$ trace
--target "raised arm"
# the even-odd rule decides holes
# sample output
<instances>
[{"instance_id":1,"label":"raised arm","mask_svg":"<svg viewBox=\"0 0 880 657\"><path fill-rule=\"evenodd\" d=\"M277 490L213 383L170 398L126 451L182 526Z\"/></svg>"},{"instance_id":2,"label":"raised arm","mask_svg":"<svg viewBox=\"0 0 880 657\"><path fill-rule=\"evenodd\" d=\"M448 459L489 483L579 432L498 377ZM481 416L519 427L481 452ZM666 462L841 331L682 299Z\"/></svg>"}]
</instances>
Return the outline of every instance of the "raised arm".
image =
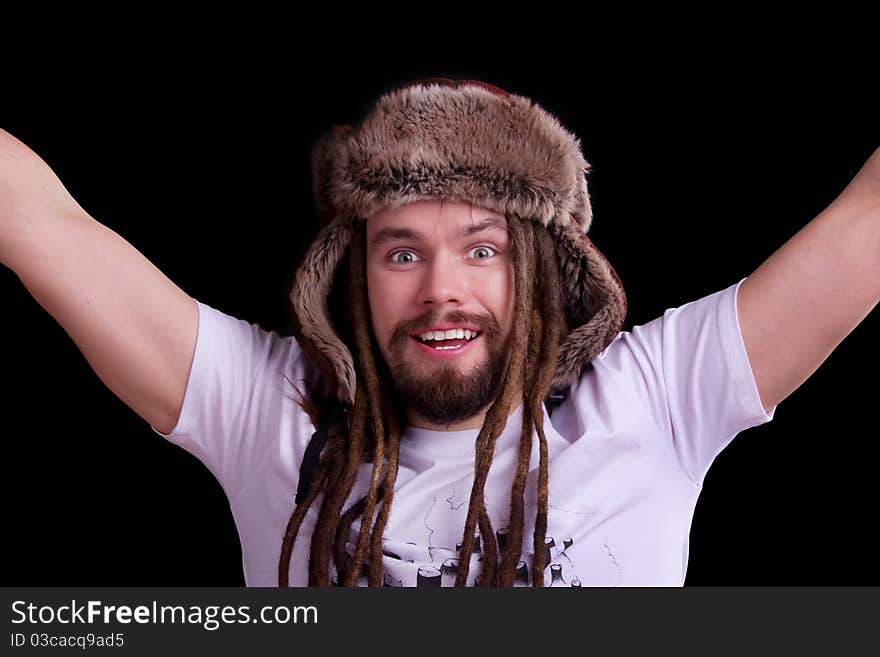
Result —
<instances>
[{"instance_id":1,"label":"raised arm","mask_svg":"<svg viewBox=\"0 0 880 657\"><path fill-rule=\"evenodd\" d=\"M0 128L0 262L13 270L34 298L69 334L100 379L125 403L155 428L168 434L177 423L194 354L198 325L198 310L195 300L185 293L121 236L94 219L75 201L49 166L22 142Z\"/></svg>"},{"instance_id":2,"label":"raised arm","mask_svg":"<svg viewBox=\"0 0 880 657\"><path fill-rule=\"evenodd\" d=\"M741 286L737 306L744 342L765 410L780 402L804 382L819 366L839 343L861 322L880 300L880 152L878 148L835 201L771 255Z\"/></svg>"}]
</instances>

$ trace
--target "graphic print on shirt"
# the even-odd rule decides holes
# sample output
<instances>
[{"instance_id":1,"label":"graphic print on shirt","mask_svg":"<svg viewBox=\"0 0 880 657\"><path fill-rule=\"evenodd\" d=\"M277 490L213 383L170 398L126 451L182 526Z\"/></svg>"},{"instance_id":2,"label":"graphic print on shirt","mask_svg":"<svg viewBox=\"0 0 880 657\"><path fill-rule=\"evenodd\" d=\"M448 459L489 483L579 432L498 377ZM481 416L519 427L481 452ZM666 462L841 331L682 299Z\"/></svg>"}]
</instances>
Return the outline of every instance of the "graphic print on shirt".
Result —
<instances>
[{"instance_id":1,"label":"graphic print on shirt","mask_svg":"<svg viewBox=\"0 0 880 657\"><path fill-rule=\"evenodd\" d=\"M548 534L552 525L569 527L589 525L592 529L579 539L578 553L582 562L586 557L589 580L579 580L571 586L589 586L614 587L620 583L623 573L623 567L609 542L608 535L608 520L606 514L601 511L584 511L561 508L550 504L548 510ZM569 551L571 545L564 541L562 550L559 554L560 563L570 562ZM551 569L551 582L556 574Z\"/></svg>"},{"instance_id":2,"label":"graphic print on shirt","mask_svg":"<svg viewBox=\"0 0 880 657\"><path fill-rule=\"evenodd\" d=\"M458 571L461 535L466 519L470 491L464 496L461 486L451 485L432 493L420 522L411 523L419 535L404 543L383 537L383 587L454 587ZM624 570L608 540L608 519L604 512L597 510L577 510L558 507L551 504L548 509L548 521L544 547L544 587L618 586ZM534 518L527 518L523 536L523 553L518 561L513 586L518 587L532 587L533 544ZM499 563L508 539L508 515L487 499L486 508L495 531ZM476 530L466 587L478 586L486 542ZM348 553L353 554L358 529L355 524L346 547ZM367 563L363 563L357 583L359 587L367 586ZM333 585L339 586L335 569L331 563L331 578Z\"/></svg>"},{"instance_id":3,"label":"graphic print on shirt","mask_svg":"<svg viewBox=\"0 0 880 657\"><path fill-rule=\"evenodd\" d=\"M559 586L580 587L584 585L584 573L580 573L571 554L577 551L581 557L588 555L591 567L589 585L616 586L621 579L622 569L608 543L606 517L601 511L575 511L551 507L548 514L548 524L544 548L544 561L547 565L544 574L545 586ZM469 490L463 491L453 484L446 490L436 492L424 518L426 555L430 563L421 564L422 568L436 568L439 563L440 577L431 579L419 577L416 586L454 586L458 566L460 542L456 542L454 548L437 540L441 533L440 528L463 527L466 519L469 496ZM531 586L531 568L534 561L534 551L530 550L534 524L526 522L523 545L524 553L517 564L514 586ZM496 506L487 501L486 508L493 526L500 558L507 543L508 529L508 516L499 512ZM479 581L484 544L477 531L466 586L476 586ZM573 535L578 535L576 527L586 524L595 526L576 548Z\"/></svg>"}]
</instances>

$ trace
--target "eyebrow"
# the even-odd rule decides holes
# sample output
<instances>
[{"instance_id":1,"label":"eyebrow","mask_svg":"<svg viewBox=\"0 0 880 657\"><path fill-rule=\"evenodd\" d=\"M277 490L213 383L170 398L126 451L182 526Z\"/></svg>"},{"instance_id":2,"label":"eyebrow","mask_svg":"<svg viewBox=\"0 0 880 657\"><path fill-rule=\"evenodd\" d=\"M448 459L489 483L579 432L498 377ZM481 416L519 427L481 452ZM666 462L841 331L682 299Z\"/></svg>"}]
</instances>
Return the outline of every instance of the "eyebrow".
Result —
<instances>
[{"instance_id":1,"label":"eyebrow","mask_svg":"<svg viewBox=\"0 0 880 657\"><path fill-rule=\"evenodd\" d=\"M424 241L424 236L419 232L409 228L401 227L387 227L378 231L370 241L369 249L373 250L390 241L400 239L416 241ZM480 232L490 230L508 233L507 227L503 220L493 217L489 217L463 227L458 233L457 238L461 239Z\"/></svg>"}]
</instances>

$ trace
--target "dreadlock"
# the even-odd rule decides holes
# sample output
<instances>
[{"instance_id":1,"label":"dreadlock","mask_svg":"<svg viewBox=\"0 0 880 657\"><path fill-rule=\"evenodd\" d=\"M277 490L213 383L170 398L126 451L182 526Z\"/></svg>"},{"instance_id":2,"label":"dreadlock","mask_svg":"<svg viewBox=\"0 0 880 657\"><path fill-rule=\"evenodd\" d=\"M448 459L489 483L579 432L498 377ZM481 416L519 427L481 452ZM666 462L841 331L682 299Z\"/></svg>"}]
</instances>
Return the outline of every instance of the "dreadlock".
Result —
<instances>
[{"instance_id":1,"label":"dreadlock","mask_svg":"<svg viewBox=\"0 0 880 657\"><path fill-rule=\"evenodd\" d=\"M555 371L559 346L566 331L560 278L552 235L529 220L508 221L513 251L515 282L514 319L501 390L487 411L475 445L474 480L460 549L455 586L465 586L477 527L485 545L482 570L476 582L477 586L512 586L523 544L525 484L530 464L533 431L538 433L539 457L537 508L533 540L532 585L542 588L548 555L545 549L548 500L548 453L542 407ZM382 537L390 513L398 467L400 434L404 421L401 405L394 402L392 387L376 361L366 290L365 229L356 231L349 250L344 326L351 344L355 344L355 370L358 383L351 413L331 430L307 497L292 511L283 540L279 564L279 586L287 586L292 549L305 514L319 495L324 495L310 545L308 586L330 586L329 561L333 558L339 586L355 586L360 576L366 576L369 586L382 586ZM522 382L522 423L518 462L511 491L508 536L498 565L498 546L484 500L484 489L493 458L496 440L505 428L511 407L515 404L516 382ZM360 464L373 462L369 492L345 511L341 510L353 487ZM309 386L296 401L316 425L329 407ZM347 554L345 543L355 519L362 518L354 555Z\"/></svg>"}]
</instances>

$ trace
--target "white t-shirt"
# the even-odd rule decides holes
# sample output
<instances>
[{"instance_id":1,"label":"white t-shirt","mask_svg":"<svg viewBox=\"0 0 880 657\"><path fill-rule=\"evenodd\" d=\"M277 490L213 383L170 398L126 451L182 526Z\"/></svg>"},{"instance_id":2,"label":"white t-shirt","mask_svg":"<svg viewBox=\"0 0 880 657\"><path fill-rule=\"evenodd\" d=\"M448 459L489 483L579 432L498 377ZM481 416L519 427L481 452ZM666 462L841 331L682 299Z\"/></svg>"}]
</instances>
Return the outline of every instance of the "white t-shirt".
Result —
<instances>
[{"instance_id":1,"label":"white t-shirt","mask_svg":"<svg viewBox=\"0 0 880 657\"><path fill-rule=\"evenodd\" d=\"M650 322L619 333L571 388L569 396L543 421L550 454L546 586L682 586L688 560L689 533L697 499L709 465L739 431L773 420L775 405L768 414L762 406L745 349L736 312L736 296L742 281L674 309ZM283 534L292 511L302 456L315 427L294 400L293 380L301 390L303 378L316 383L318 375L292 336L284 337L198 302L199 324L195 355L178 424L169 435L153 430L198 457L217 478L229 500L241 541L245 581L248 586L277 586L277 571ZM447 432L408 427L401 438L399 467L391 513L384 534L384 583L391 586L452 586L473 478L474 443L479 429ZM487 510L499 540L504 540L521 428L521 404L499 437L485 490ZM535 433L526 493L525 528L519 585L530 583L539 442ZM292 552L289 585L306 587L309 544L321 497L310 507ZM362 466L346 508L367 492L372 464ZM479 574L481 541L471 559L468 586ZM347 551L353 553L360 522L354 522Z\"/></svg>"}]
</instances>

